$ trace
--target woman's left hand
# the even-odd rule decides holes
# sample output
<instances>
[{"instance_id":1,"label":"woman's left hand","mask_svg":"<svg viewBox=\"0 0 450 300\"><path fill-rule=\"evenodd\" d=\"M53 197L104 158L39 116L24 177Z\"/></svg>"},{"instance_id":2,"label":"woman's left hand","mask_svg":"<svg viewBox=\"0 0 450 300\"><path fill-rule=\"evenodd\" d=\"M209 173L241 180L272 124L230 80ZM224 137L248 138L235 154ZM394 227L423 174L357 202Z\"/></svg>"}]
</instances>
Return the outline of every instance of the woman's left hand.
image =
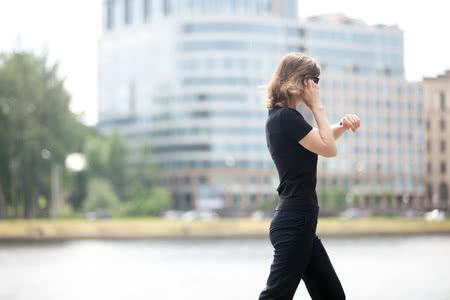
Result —
<instances>
[{"instance_id":1,"label":"woman's left hand","mask_svg":"<svg viewBox=\"0 0 450 300\"><path fill-rule=\"evenodd\" d=\"M354 114L346 114L344 118L341 121L341 126L347 130L347 129L351 128L353 132L356 132L357 128L361 127L360 126L360 120L358 116Z\"/></svg>"}]
</instances>

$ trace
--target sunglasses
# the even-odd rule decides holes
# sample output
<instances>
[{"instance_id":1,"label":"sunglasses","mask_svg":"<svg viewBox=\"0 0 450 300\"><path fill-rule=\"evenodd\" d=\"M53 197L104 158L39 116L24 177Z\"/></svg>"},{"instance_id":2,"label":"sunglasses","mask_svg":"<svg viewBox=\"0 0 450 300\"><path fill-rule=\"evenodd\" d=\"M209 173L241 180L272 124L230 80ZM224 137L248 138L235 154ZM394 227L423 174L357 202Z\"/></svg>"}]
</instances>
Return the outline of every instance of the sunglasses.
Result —
<instances>
[{"instance_id":1,"label":"sunglasses","mask_svg":"<svg viewBox=\"0 0 450 300\"><path fill-rule=\"evenodd\" d=\"M311 79L316 83L314 84L318 84L319 82L319 78L317 77L312 77Z\"/></svg>"}]
</instances>

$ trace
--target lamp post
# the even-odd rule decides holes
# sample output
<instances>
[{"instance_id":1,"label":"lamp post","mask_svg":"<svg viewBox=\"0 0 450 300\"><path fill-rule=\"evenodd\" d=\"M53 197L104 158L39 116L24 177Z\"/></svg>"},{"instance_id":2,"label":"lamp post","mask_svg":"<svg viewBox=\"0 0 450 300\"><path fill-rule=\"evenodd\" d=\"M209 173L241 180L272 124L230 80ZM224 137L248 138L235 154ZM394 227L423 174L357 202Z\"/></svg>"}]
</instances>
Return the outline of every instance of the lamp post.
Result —
<instances>
[{"instance_id":1,"label":"lamp post","mask_svg":"<svg viewBox=\"0 0 450 300\"><path fill-rule=\"evenodd\" d=\"M63 206L63 200L61 196L62 177L61 174L61 166L55 162L51 160L51 152L47 149L43 149L41 152L41 156L42 158L51 162L51 198L49 210L49 216L54 219L58 214L60 210ZM86 165L86 161L84 155L80 153L71 153L65 157L65 167L74 172L78 172L84 169Z\"/></svg>"},{"instance_id":2,"label":"lamp post","mask_svg":"<svg viewBox=\"0 0 450 300\"><path fill-rule=\"evenodd\" d=\"M51 197L49 211L49 217L53 219L56 215L56 211L59 194L59 169L57 164L51 160L51 152L47 149L42 149L41 152L41 156L44 160L48 160L50 162L51 172Z\"/></svg>"}]
</instances>

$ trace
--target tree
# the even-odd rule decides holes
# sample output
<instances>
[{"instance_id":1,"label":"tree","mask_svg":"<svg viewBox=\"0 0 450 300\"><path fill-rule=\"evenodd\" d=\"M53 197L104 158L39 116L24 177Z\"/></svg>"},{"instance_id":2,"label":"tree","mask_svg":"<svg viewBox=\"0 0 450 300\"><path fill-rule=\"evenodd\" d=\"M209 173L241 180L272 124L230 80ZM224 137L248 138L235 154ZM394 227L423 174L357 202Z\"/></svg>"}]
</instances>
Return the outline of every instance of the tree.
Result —
<instances>
[{"instance_id":1,"label":"tree","mask_svg":"<svg viewBox=\"0 0 450 300\"><path fill-rule=\"evenodd\" d=\"M394 194L392 190L390 189L386 190L385 190L383 194L384 195L386 199L387 207L389 210L392 209Z\"/></svg>"},{"instance_id":2,"label":"tree","mask_svg":"<svg viewBox=\"0 0 450 300\"><path fill-rule=\"evenodd\" d=\"M115 129L112 134L103 136L98 134L87 137L84 149L84 152L88 162L87 175L87 179L94 177L100 177L107 178L112 184L116 193L121 201L125 201L130 200L130 191L136 182L141 182L142 179L138 178L139 174L134 174L132 165L126 160L129 154L129 150L124 138L120 136ZM141 161L137 168L146 168L147 164Z\"/></svg>"},{"instance_id":3,"label":"tree","mask_svg":"<svg viewBox=\"0 0 450 300\"><path fill-rule=\"evenodd\" d=\"M335 189L334 194L335 192L335 204L336 208L340 209L344 209L346 206L346 195L347 193L345 188L340 186L339 186Z\"/></svg>"},{"instance_id":4,"label":"tree","mask_svg":"<svg viewBox=\"0 0 450 300\"><path fill-rule=\"evenodd\" d=\"M332 194L329 192L328 191L326 186L324 185L322 185L320 189L318 197L319 199L319 205L325 209L329 208L330 204L332 201Z\"/></svg>"},{"instance_id":5,"label":"tree","mask_svg":"<svg viewBox=\"0 0 450 300\"><path fill-rule=\"evenodd\" d=\"M258 208L259 209L263 211L269 212L274 211L278 203L279 199L279 198L278 194L273 194L272 197L265 199L261 202Z\"/></svg>"},{"instance_id":6,"label":"tree","mask_svg":"<svg viewBox=\"0 0 450 300\"><path fill-rule=\"evenodd\" d=\"M37 56L27 52L14 52L0 56L0 124L3 128L0 132L0 139L2 146L0 152L0 185L5 203L13 207L15 217L19 216L18 208L23 207L22 215L26 218L34 217L34 212L39 194L50 199L50 169L52 163L63 165L65 156L78 148L87 129L69 109L70 96L64 87L64 80L57 78L58 64L48 66L47 55ZM47 150L51 155L51 162L44 160L41 155L43 150Z\"/></svg>"},{"instance_id":7,"label":"tree","mask_svg":"<svg viewBox=\"0 0 450 300\"><path fill-rule=\"evenodd\" d=\"M121 200L126 199L127 195L126 189L129 184L127 181L126 168L127 170L127 163L126 159L129 151L127 146L123 138L119 134L117 130L115 130L109 139L109 146L108 167L109 177L114 187L117 194Z\"/></svg>"},{"instance_id":8,"label":"tree","mask_svg":"<svg viewBox=\"0 0 450 300\"><path fill-rule=\"evenodd\" d=\"M108 179L98 177L90 179L88 186L88 192L87 197L84 203L84 208L83 206L85 212L94 210L101 209L112 211L118 210L119 204L119 200L110 181L106 180Z\"/></svg>"},{"instance_id":9,"label":"tree","mask_svg":"<svg viewBox=\"0 0 450 300\"><path fill-rule=\"evenodd\" d=\"M163 211L168 209L172 206L170 192L164 188L160 187L154 187L150 190L149 194L146 189L142 189L139 197L135 196L131 201L131 202L126 204L126 208L123 215L132 216L158 216Z\"/></svg>"},{"instance_id":10,"label":"tree","mask_svg":"<svg viewBox=\"0 0 450 300\"><path fill-rule=\"evenodd\" d=\"M361 194L358 192L354 191L354 193L353 191L351 195L352 203L353 207L360 207L361 203Z\"/></svg>"}]
</instances>

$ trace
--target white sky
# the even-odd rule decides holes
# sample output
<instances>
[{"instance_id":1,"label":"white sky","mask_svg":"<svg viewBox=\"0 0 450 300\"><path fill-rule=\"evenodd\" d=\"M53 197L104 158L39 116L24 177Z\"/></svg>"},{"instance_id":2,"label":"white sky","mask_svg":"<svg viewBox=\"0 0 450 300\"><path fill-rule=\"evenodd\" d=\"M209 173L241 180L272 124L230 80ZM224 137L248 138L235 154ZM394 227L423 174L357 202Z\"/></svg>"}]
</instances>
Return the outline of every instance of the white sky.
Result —
<instances>
[{"instance_id":1,"label":"white sky","mask_svg":"<svg viewBox=\"0 0 450 300\"><path fill-rule=\"evenodd\" d=\"M0 0L0 52L16 49L25 49L40 53L47 49L52 62L58 61L60 65L59 75L66 79L66 87L72 94L71 108L74 112L83 113L83 121L92 126L97 120L97 42L101 34L102 15L101 0ZM444 0L417 1L391 0L363 1L359 0L323 0L319 1L299 1L299 13L301 18L312 15L328 13L343 13L353 18L361 19L370 25L379 23L388 24L397 24L404 31L405 69L407 79L414 81L421 80L423 76L435 76L450 68L450 40L448 36L450 28L450 9Z\"/></svg>"}]
</instances>

